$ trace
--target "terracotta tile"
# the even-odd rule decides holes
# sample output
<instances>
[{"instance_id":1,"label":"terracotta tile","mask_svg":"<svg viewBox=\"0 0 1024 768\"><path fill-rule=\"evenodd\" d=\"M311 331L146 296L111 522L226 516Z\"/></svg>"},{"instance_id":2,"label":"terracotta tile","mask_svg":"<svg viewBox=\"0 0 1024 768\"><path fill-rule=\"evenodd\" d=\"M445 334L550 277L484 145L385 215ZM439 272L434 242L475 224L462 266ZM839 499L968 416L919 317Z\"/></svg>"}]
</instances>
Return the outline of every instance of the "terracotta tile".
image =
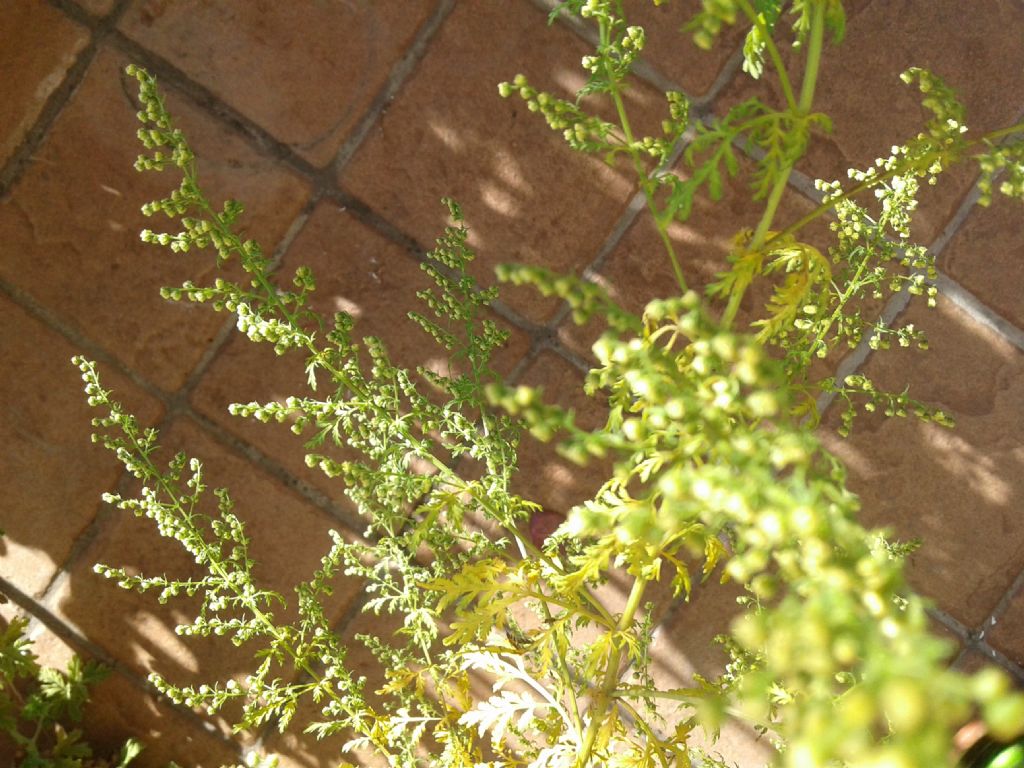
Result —
<instances>
[{"instance_id":1,"label":"terracotta tile","mask_svg":"<svg viewBox=\"0 0 1024 768\"><path fill-rule=\"evenodd\" d=\"M35 122L49 97L63 81L65 75L89 40L88 31L73 22L51 6L31 0L13 0L6 5L0 21L0 36L5 42L0 58L0 80L3 84L0 102L0 163L6 162Z\"/></svg>"},{"instance_id":2,"label":"terracotta tile","mask_svg":"<svg viewBox=\"0 0 1024 768\"><path fill-rule=\"evenodd\" d=\"M710 51L703 51L694 44L692 34L682 30L701 8L700 0L678 0L657 5L647 0L626 0L623 4L626 23L644 28L646 41L641 59L693 99L705 96L740 45L746 33L746 27L739 25L727 28ZM597 24L584 20L592 29L592 34L597 35ZM546 5L555 6L554 0L546 0Z\"/></svg>"},{"instance_id":3,"label":"terracotta tile","mask_svg":"<svg viewBox=\"0 0 1024 768\"><path fill-rule=\"evenodd\" d=\"M653 661L652 672L660 690L684 687L694 683L694 673L712 679L724 672L728 657L714 640L716 636L729 633L731 621L742 613L742 607L735 601L746 592L734 582L720 583L720 568L701 585L696 577L690 599L677 602L660 626L652 650Z\"/></svg>"},{"instance_id":4,"label":"terracotta tile","mask_svg":"<svg viewBox=\"0 0 1024 768\"><path fill-rule=\"evenodd\" d=\"M519 470L512 483L512 490L528 500L541 504L545 511L532 525L540 529L557 527L572 507L594 496L604 482L612 476L611 461L594 461L585 466L579 466L559 455L556 450L557 442L540 443L527 432L522 437L519 457ZM574 409L578 426L593 430L603 426L605 415L600 399L588 397L583 391L583 375L554 353L544 352L530 366L521 379L522 384L541 388L546 402ZM625 606L634 578L620 570L612 569L607 582L594 593L612 613L620 613ZM656 624L671 603L671 579L665 570L661 579L648 585L643 604L651 603L651 614ZM592 640L595 630L587 630L579 636L580 642Z\"/></svg>"},{"instance_id":5,"label":"terracotta tile","mask_svg":"<svg viewBox=\"0 0 1024 768\"><path fill-rule=\"evenodd\" d=\"M956 669L965 674L973 674L978 672L983 669L995 666L993 662L985 655L975 650L968 650L956 665Z\"/></svg>"},{"instance_id":6,"label":"terracotta tile","mask_svg":"<svg viewBox=\"0 0 1024 768\"><path fill-rule=\"evenodd\" d=\"M385 84L392 66L399 60L437 4L431 0L412 3L397 0L369 3L315 3L302 10L265 0L238 6L191 1L182 3L159 0L138 0L119 25L123 32L147 48L164 57L317 166L327 165Z\"/></svg>"},{"instance_id":7,"label":"terracotta tile","mask_svg":"<svg viewBox=\"0 0 1024 768\"><path fill-rule=\"evenodd\" d=\"M95 561L149 575L165 573L177 577L197 577L204 573L178 543L157 537L151 522L115 512L118 516L105 528L71 571L63 588L49 601L52 610L140 676L156 671L177 684L196 684L246 675L256 667L253 657L263 641L235 648L227 637L181 638L172 633L174 624L192 621L199 599L181 597L159 606L156 593L140 594L123 590L91 572ZM169 448L182 449L204 461L204 482L208 484L206 514L215 502L212 489L227 486L235 503L235 511L245 523L255 579L260 586L280 592L288 605L272 609L282 622L295 619L294 584L310 579L331 543L326 531L333 528L349 536L340 526L238 457L225 450L188 422L178 422L163 434L161 457L170 458ZM340 576L325 607L331 621L342 615L361 590L356 582ZM230 721L237 713L226 710L224 717ZM280 672L287 679L290 669Z\"/></svg>"},{"instance_id":8,"label":"terracotta tile","mask_svg":"<svg viewBox=\"0 0 1024 768\"><path fill-rule=\"evenodd\" d=\"M1024 592L1018 592L1010 603L1006 611L997 621L994 626L986 624L985 633L985 638L989 644L1001 652L1016 664L1024 666Z\"/></svg>"},{"instance_id":9,"label":"terracotta tile","mask_svg":"<svg viewBox=\"0 0 1024 768\"><path fill-rule=\"evenodd\" d=\"M169 304L158 297L159 287L192 278L200 282L215 269L211 253L182 257L139 243L138 232L146 226L159 230L168 222L145 219L138 211L141 203L164 196L178 184L174 173L140 175L131 168L137 153L134 89L121 74L125 61L114 53L101 53L12 194L0 204L0 235L6 244L6 256L0 265L0 274L157 384L171 390L179 387L225 320L202 307ZM169 105L196 148L202 182L215 204L227 193L251 206L241 223L242 232L261 241L269 253L303 205L309 191L293 174L275 169L272 160L255 154L239 136L227 132L170 92Z\"/></svg>"},{"instance_id":10,"label":"terracotta tile","mask_svg":"<svg viewBox=\"0 0 1024 768\"><path fill-rule=\"evenodd\" d=\"M729 268L728 258L738 232L755 228L763 212L763 201L754 201L744 178L726 181L722 200L713 203L705 194L695 201L691 217L685 222L673 222L667 231L689 288L702 294L718 275ZM605 289L620 306L640 316L649 300L680 294L679 288L666 250L649 213L644 209L591 279ZM767 315L765 308L781 278L775 275L757 278L744 295L733 328L738 332L753 333L759 330L751 324ZM591 347L605 329L600 316L580 327L568 314L558 328L558 337L565 346L591 363L596 363ZM780 205L774 228L781 229L813 210L812 203L792 190L786 190ZM800 240L817 247L824 255L835 240L825 219L818 217L797 233ZM839 364L851 351L844 342L834 347L826 359L813 361L807 376L807 381L816 382L833 374ZM856 301L856 307L867 320L878 317L886 301L869 298ZM713 315L720 315L727 303L718 298L705 304ZM771 354L781 356L781 348L774 346L769 348Z\"/></svg>"},{"instance_id":11,"label":"terracotta tile","mask_svg":"<svg viewBox=\"0 0 1024 768\"><path fill-rule=\"evenodd\" d=\"M318 280L312 308L329 316L343 309L356 317L355 338L372 335L382 339L394 363L410 368L422 365L442 373L449 369L441 348L406 316L408 311L426 309L415 293L435 285L407 252L383 238L331 203L322 203L315 211L289 250L282 268L282 282L300 265L309 266ZM304 355L276 356L267 345L256 345L236 335L226 346L196 389L193 401L200 411L261 449L294 473L336 499L342 497L342 482L305 467L303 443L313 435L311 430L299 439L285 425L269 424L229 416L226 407L232 402L283 400L288 396L313 396L307 387ZM529 337L492 315L491 319L513 334L506 346L496 352L495 365L499 372L508 373L529 348Z\"/></svg>"},{"instance_id":12,"label":"terracotta tile","mask_svg":"<svg viewBox=\"0 0 1024 768\"><path fill-rule=\"evenodd\" d=\"M512 79L520 69L535 85L569 97L586 82L578 62L589 48L561 25L545 26L545 15L528 3L458 5L440 31L429 53L341 176L341 183L422 243L432 243L448 215L438 201L448 195L462 203L471 234L470 243L480 251L475 273L483 284L491 284L496 264L514 261L545 265L559 271L579 270L592 259L633 190L633 172L625 167L613 170L596 158L576 154L517 98L500 99L496 84ZM502 300L533 320L545 320L556 306L554 300L543 300L532 289L508 287ZM660 124L664 98L640 86L630 91L630 105L642 131L650 123Z\"/></svg>"},{"instance_id":13,"label":"terracotta tile","mask_svg":"<svg viewBox=\"0 0 1024 768\"><path fill-rule=\"evenodd\" d=\"M694 44L692 34L681 30L701 8L700 0L678 0L657 6L646 0L628 0L625 5L627 22L644 27L646 38L643 59L682 88L690 97L701 97L707 93L731 57L739 48L746 33L747 25L737 25L726 29L710 51L703 51Z\"/></svg>"},{"instance_id":14,"label":"terracotta tile","mask_svg":"<svg viewBox=\"0 0 1024 768\"><path fill-rule=\"evenodd\" d=\"M876 414L858 414L851 438L843 442L831 430L838 422L838 408L831 409L821 433L827 444L849 466L850 488L861 496L865 525L890 527L899 539L921 538L924 545L907 559L907 572L912 586L968 627L975 627L988 615L1024 565L1024 532L1018 524L1017 511L1024 500L1024 449L1019 436L1020 413L1024 405L1024 355L972 321L947 301L932 311L913 306L900 320L924 329L931 342L930 352L896 349L870 357L865 373L882 389L898 392L909 384L909 396L941 407L958 420L954 431L919 422L915 417L888 419Z\"/></svg>"},{"instance_id":15,"label":"terracotta tile","mask_svg":"<svg viewBox=\"0 0 1024 768\"><path fill-rule=\"evenodd\" d=\"M4 630L15 618L22 617L26 615L24 610L14 603L8 600L8 602L0 603L0 631Z\"/></svg>"},{"instance_id":16,"label":"terracotta tile","mask_svg":"<svg viewBox=\"0 0 1024 768\"><path fill-rule=\"evenodd\" d=\"M1024 8L1012 0L998 0L964 24L963 5L957 0L912 0L903 4L865 1L849 4L846 38L839 47L826 45L814 108L831 116L835 129L829 137L818 137L799 167L811 176L846 181L848 167L865 168L891 147L917 135L927 119L918 90L901 82L898 75L911 66L924 67L945 80L964 100L972 136L1013 124L1024 104L1006 95L1020 93L1024 82L1021 75L1024 53L1014 37L1024 22ZM924 187L913 236L922 243L930 242L953 213L975 178L977 170L966 165L944 173L936 188ZM776 107L784 103L774 75L768 72L764 81L772 86L756 85L747 77L738 77L719 110L757 94ZM802 59L783 49L783 57L798 83Z\"/></svg>"},{"instance_id":17,"label":"terracotta tile","mask_svg":"<svg viewBox=\"0 0 1024 768\"><path fill-rule=\"evenodd\" d=\"M114 488L122 471L110 454L90 444L91 419L100 414L86 404L80 372L69 361L79 350L7 299L0 295L0 322L6 330L0 339L0 359L4 360L7 374L0 377L0 396L9 406L0 422L0 439L6 447L0 458L0 482L6 491L0 507L0 525L7 534L0 540L0 573L28 595L38 598L69 555L75 541L94 519L101 504L100 493ZM147 422L156 419L162 407L120 376L102 367L103 384Z\"/></svg>"},{"instance_id":18,"label":"terracotta tile","mask_svg":"<svg viewBox=\"0 0 1024 768\"><path fill-rule=\"evenodd\" d=\"M940 265L943 270L998 313L1020 327L1024 327L1024 296L1019 281L1007 278L1018 273L1024 253L1024 215L1019 201L997 196L989 208L976 207L943 252Z\"/></svg>"}]
</instances>

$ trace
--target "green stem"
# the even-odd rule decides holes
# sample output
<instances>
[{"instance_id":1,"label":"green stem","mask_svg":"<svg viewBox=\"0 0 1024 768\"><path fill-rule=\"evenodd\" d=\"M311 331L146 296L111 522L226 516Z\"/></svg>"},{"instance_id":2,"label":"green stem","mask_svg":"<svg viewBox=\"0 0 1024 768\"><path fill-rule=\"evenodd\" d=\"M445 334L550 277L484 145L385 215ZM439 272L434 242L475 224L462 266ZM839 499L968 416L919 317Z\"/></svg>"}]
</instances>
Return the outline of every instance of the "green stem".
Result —
<instances>
[{"instance_id":1,"label":"green stem","mask_svg":"<svg viewBox=\"0 0 1024 768\"><path fill-rule=\"evenodd\" d=\"M234 591L268 633L292 660L296 669L318 683L323 680L284 636L273 621L263 613L255 602L248 599L248 593L232 579L230 574L218 560L208 556L210 570ZM137 459L140 459L150 476L156 479L175 509L183 509L182 501L176 490L150 460L134 435L128 435L133 445ZM354 720L362 722L365 712L355 712L330 686L322 689L334 701ZM365 732L384 756L393 759L388 745L368 727Z\"/></svg>"},{"instance_id":2,"label":"green stem","mask_svg":"<svg viewBox=\"0 0 1024 768\"><path fill-rule=\"evenodd\" d=\"M996 141L1006 136L1016 133L1024 132L1024 122L1015 124L1014 125L985 134L979 142L987 141L992 142Z\"/></svg>"},{"instance_id":3,"label":"green stem","mask_svg":"<svg viewBox=\"0 0 1024 768\"><path fill-rule=\"evenodd\" d=\"M689 689L685 688L668 690L650 689L638 686L625 686L610 693L617 698L658 698L694 704L699 701L707 695L699 689Z\"/></svg>"},{"instance_id":4,"label":"green stem","mask_svg":"<svg viewBox=\"0 0 1024 768\"><path fill-rule=\"evenodd\" d=\"M613 72L606 66L609 89L626 142L626 148L631 158L648 209L652 215L656 227L670 261L675 278L681 293L686 294L688 287L679 260L667 231L670 221L665 221L655 201L656 184L650 179L641 156L635 147L634 138L627 112ZM603 17L600 21L600 32L601 48L605 49L609 45L610 31L608 20Z\"/></svg>"},{"instance_id":5,"label":"green stem","mask_svg":"<svg viewBox=\"0 0 1024 768\"><path fill-rule=\"evenodd\" d=\"M815 0L812 12L810 39L807 62L801 89L799 105L799 112L803 115L810 114L819 73L823 46L825 14L825 0Z\"/></svg>"},{"instance_id":6,"label":"green stem","mask_svg":"<svg viewBox=\"0 0 1024 768\"><path fill-rule=\"evenodd\" d=\"M613 637L603 680L600 688L595 693L590 712L590 718L576 764L577 768L585 768L589 763L599 731L613 699L612 694L619 682L622 647ZM644 577L638 577L634 582L625 607L617 625L615 634L622 634L630 629L648 583Z\"/></svg>"},{"instance_id":7,"label":"green stem","mask_svg":"<svg viewBox=\"0 0 1024 768\"><path fill-rule=\"evenodd\" d=\"M824 1L816 0L812 10L811 31L804 77L801 87L800 99L796 111L797 116L806 117L811 110L819 72L824 38ZM746 250L757 252L764 246L795 163L795 159L791 159L776 178L767 200L765 209ZM722 317L722 323L725 328L731 328L746 289L732 293Z\"/></svg>"}]
</instances>

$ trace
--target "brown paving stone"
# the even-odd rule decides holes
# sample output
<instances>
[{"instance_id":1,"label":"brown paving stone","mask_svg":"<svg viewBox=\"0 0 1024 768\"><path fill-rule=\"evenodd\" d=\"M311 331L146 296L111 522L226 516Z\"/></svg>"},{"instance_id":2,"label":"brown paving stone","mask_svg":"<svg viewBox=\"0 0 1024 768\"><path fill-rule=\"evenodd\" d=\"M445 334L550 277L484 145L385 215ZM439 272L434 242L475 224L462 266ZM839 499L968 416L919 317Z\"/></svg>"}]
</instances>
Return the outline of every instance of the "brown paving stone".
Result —
<instances>
[{"instance_id":1,"label":"brown paving stone","mask_svg":"<svg viewBox=\"0 0 1024 768\"><path fill-rule=\"evenodd\" d=\"M263 0L245 4L138 0L119 24L123 32L147 48L163 56L317 166L327 165L385 83L392 66L399 60L437 4L431 0L308 4L300 7Z\"/></svg>"},{"instance_id":2,"label":"brown paving stone","mask_svg":"<svg viewBox=\"0 0 1024 768\"><path fill-rule=\"evenodd\" d=\"M989 208L976 207L943 252L940 263L942 269L994 310L1020 327L1024 327L1024 292L1020 278L1021 266L1024 261L1024 214L1020 201L997 196Z\"/></svg>"},{"instance_id":3,"label":"brown paving stone","mask_svg":"<svg viewBox=\"0 0 1024 768\"><path fill-rule=\"evenodd\" d=\"M917 135L926 120L918 90L901 82L899 74L911 66L924 67L945 80L961 97L967 108L968 123L974 136L1012 124L1024 106L1024 100L1011 95L1023 93L1024 48L1019 45L1019 31L1024 23L1024 7L1013 0L991 0L983 12L965 19L963 3L958 0L911 0L902 3L859 1L849 5L846 38L839 47L826 44L814 108L831 116L835 126L831 136L817 138L799 167L813 177L846 180L848 167L865 168L891 147ZM953 213L976 176L976 168L960 167L944 174L936 188L924 188L913 236L923 242L930 242ZM767 72L762 86L743 76L737 78L717 112L756 94L778 108L784 104L773 73ZM803 54L796 56L780 45L788 68L799 83Z\"/></svg>"},{"instance_id":4,"label":"brown paving stone","mask_svg":"<svg viewBox=\"0 0 1024 768\"><path fill-rule=\"evenodd\" d=\"M101 414L86 405L80 373L69 360L79 349L0 295L0 322L6 330L0 339L0 355L7 373L0 377L0 399L10 405L0 423L0 439L5 447L0 457L0 484L5 490L0 507L0 527L7 533L0 541L0 574L30 596L38 598L67 558L74 543L94 519L100 504L100 495L115 486L122 470L111 455L90 444L91 419ZM118 375L104 368L100 370L106 387L115 391L114 395L146 421L155 420L162 407Z\"/></svg>"},{"instance_id":5,"label":"brown paving stone","mask_svg":"<svg viewBox=\"0 0 1024 768\"><path fill-rule=\"evenodd\" d=\"M519 471L513 480L512 489L526 499L541 504L551 520L537 521L539 526L559 524L572 507L594 496L604 482L611 477L612 467L610 461L594 461L584 466L577 465L559 455L556 448L558 442L542 443L524 432L520 449ZM592 430L602 427L606 415L600 399L588 397L582 390L583 376L579 371L551 352L544 352L535 359L521 379L522 384L542 388L546 402L574 409L578 426ZM595 592L611 613L620 613L624 607L634 578L616 568L609 573L608 581ZM670 605L671 576L666 568L661 579L648 585L643 604L652 603L652 617L657 622ZM595 634L588 630L580 635L581 640L592 639Z\"/></svg>"},{"instance_id":6,"label":"brown paving stone","mask_svg":"<svg viewBox=\"0 0 1024 768\"><path fill-rule=\"evenodd\" d=\"M0 603L0 631L6 628L11 622L17 618L24 617L27 613L16 604L9 600L5 603Z\"/></svg>"},{"instance_id":7,"label":"brown paving stone","mask_svg":"<svg viewBox=\"0 0 1024 768\"><path fill-rule=\"evenodd\" d=\"M470 230L470 244L480 251L475 273L484 285L493 282L493 267L506 262L541 264L559 271L578 271L591 260L626 203L633 187L633 172L625 167L613 170L596 158L576 154L516 97L503 101L497 94L497 83L508 80L521 70L538 87L569 97L586 82L578 61L589 49L561 25L546 27L544 14L527 2L500 4L459 4L444 25L426 57L341 176L341 183L422 243L432 243L448 215L438 200L449 195L462 204ZM642 131L658 125L664 110L662 97L647 88L631 89L629 103ZM502 300L534 320L545 320L557 304L541 298L531 288L506 288Z\"/></svg>"},{"instance_id":8,"label":"brown paving stone","mask_svg":"<svg viewBox=\"0 0 1024 768\"><path fill-rule=\"evenodd\" d=\"M870 357L865 373L882 389L899 392L909 383L909 396L940 406L958 420L954 431L923 423L912 417L888 420L876 414L859 414L851 437L844 442L831 431L837 423L838 409L831 410L821 431L827 445L849 465L851 489L861 497L865 525L890 527L899 539L921 538L924 545L907 559L907 572L912 586L968 627L976 627L989 614L1024 565L1024 531L1019 524L1020 509L1024 506L1024 448L1020 436L1020 414L1024 406L1024 355L974 322L946 301L935 311L913 306L900 320L912 322L927 333L932 346L930 352L896 349Z\"/></svg>"},{"instance_id":9,"label":"brown paving stone","mask_svg":"<svg viewBox=\"0 0 1024 768\"><path fill-rule=\"evenodd\" d=\"M290 248L283 264L282 282L300 265L309 265L318 281L311 306L329 317L338 310L347 311L356 319L354 337L375 336L383 340L393 361L410 369L422 365L443 374L449 369L441 348L406 316L410 310L425 311L415 292L435 286L409 254L329 202L320 204ZM198 410L260 448L296 475L338 499L344 489L340 480L327 478L321 471L305 467L303 442L313 435L311 431L302 438L295 437L286 425L268 424L229 416L226 405L235 402L282 400L290 395L303 396L316 395L307 389L303 355L276 356L267 345L256 345L236 335L225 347L196 390L193 400ZM512 333L509 342L495 354L495 366L500 373L508 373L529 348L529 337L492 316L499 325Z\"/></svg>"},{"instance_id":10,"label":"brown paving stone","mask_svg":"<svg viewBox=\"0 0 1024 768\"><path fill-rule=\"evenodd\" d=\"M37 119L47 99L62 82L67 71L74 63L78 54L88 43L89 33L49 5L35 0L12 0L5 4L4 12L0 17L0 39L5 41L0 57L0 94L0 163L6 162Z\"/></svg>"},{"instance_id":11,"label":"brown paving stone","mask_svg":"<svg viewBox=\"0 0 1024 768\"><path fill-rule=\"evenodd\" d=\"M929 630L932 635L941 638L947 642L949 651L947 661L952 664L964 646L963 640L953 631L936 619L929 617L928 622Z\"/></svg>"},{"instance_id":12,"label":"brown paving stone","mask_svg":"<svg viewBox=\"0 0 1024 768\"><path fill-rule=\"evenodd\" d=\"M658 687L662 690L689 686L694 682L694 673L712 679L724 672L728 657L714 640L717 635L728 634L733 619L739 616L742 608L735 600L746 592L733 582L719 583L718 570L702 585L696 577L689 600L679 600L661 625L651 650L653 658L652 671Z\"/></svg>"},{"instance_id":13,"label":"brown paving stone","mask_svg":"<svg viewBox=\"0 0 1024 768\"><path fill-rule=\"evenodd\" d=\"M10 281L157 384L172 390L181 385L224 320L203 307L167 304L158 296L159 287L192 278L200 281L214 270L212 254L181 256L138 242L138 231L147 226L160 230L167 222L148 220L137 211L143 202L164 196L178 184L174 174L137 174L132 168L137 149L133 89L120 75L126 62L113 53L101 53L11 195L0 204L0 234L5 244L5 257L0 263L0 278ZM293 174L275 168L273 161L255 154L240 138L201 116L172 92L168 104L196 148L202 182L214 202L229 194L248 204L249 210L240 223L241 231L261 241L268 253L285 232L307 198L308 190Z\"/></svg>"},{"instance_id":14,"label":"brown paving stone","mask_svg":"<svg viewBox=\"0 0 1024 768\"><path fill-rule=\"evenodd\" d=\"M644 28L646 41L641 59L693 98L705 96L740 45L746 33L746 27L739 25L724 30L721 38L710 51L700 50L693 42L692 34L682 31L684 27L701 8L700 0L680 0L656 5L648 0L627 0L623 4L626 23ZM596 34L596 23L591 26Z\"/></svg>"},{"instance_id":15,"label":"brown paving stone","mask_svg":"<svg viewBox=\"0 0 1024 768\"><path fill-rule=\"evenodd\" d=\"M69 579L49 602L53 610L140 676L155 670L177 684L209 682L247 674L257 665L251 657L263 643L235 648L227 638L180 638L173 634L173 624L192 621L198 600L181 597L161 607L153 593L142 595L124 590L92 573L93 563L100 562L149 575L166 574L176 577L198 577L201 570L178 544L158 537L150 522L118 514L118 518L106 527L69 573ZM182 448L203 460L208 503L213 503L212 488L229 487L237 515L245 522L256 583L282 593L289 607L273 609L280 620L291 621L295 615L294 585L310 578L330 544L327 529L340 527L280 485L218 445L188 422L178 422L163 435L163 446ZM325 606L329 617L338 618L361 591L356 582L340 576Z\"/></svg>"}]
</instances>

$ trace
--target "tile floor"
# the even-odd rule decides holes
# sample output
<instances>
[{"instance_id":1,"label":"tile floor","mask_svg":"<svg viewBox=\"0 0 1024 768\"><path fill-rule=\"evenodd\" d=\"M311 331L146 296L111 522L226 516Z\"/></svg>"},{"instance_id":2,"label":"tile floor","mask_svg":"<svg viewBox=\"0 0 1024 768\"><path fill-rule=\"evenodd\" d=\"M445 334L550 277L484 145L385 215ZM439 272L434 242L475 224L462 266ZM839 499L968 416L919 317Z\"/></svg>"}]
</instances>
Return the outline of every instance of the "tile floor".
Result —
<instances>
[{"instance_id":1,"label":"tile floor","mask_svg":"<svg viewBox=\"0 0 1024 768\"><path fill-rule=\"evenodd\" d=\"M99 559L144 568L182 560L140 525L103 507L98 496L125 483L106 453L88 443L89 415L69 358L78 352L99 360L108 382L143 421L165 429L168 444L187 444L238 491L267 571L283 582L306 572L321 554L311 534L333 527L359 531L358 518L335 484L304 467L290 432L228 417L227 403L288 395L300 370L296 360L263 371L267 351L241 342L223 316L160 300L157 289L210 271L201 257L173 258L139 244L140 204L166 192L167 178L133 173L135 109L123 66L134 61L155 72L197 150L208 191L246 202L245 231L288 265L309 264L321 275L321 302L351 311L408 363L431 360L409 329L380 322L405 313L422 279L415 263L444 223L443 194L459 198L470 221L481 279L502 261L524 261L589 275L633 307L667 285L665 265L639 257L653 240L628 173L572 152L521 104L497 98L496 83L522 70L539 84L568 94L580 86L589 30L545 22L546 0L27 0L5 0L0 20L0 286L0 402L0 487L0 590L10 597L0 617L28 614L40 653L54 664L76 651L113 663L117 672L100 686L87 728L100 746L133 733L152 742L140 765L217 765L238 758L251 744L150 693L143 681L150 667L179 680L241 668L241 659L221 644L184 643L171 632L175 615L98 579L90 568ZM911 319L930 333L930 353L850 354L840 370L859 368L951 411L960 425L952 433L908 421L860 420L851 439L826 438L849 465L869 523L925 540L908 564L913 585L934 600L935 627L961 644L953 664L971 670L987 659L1024 680L1024 213L1018 202L975 206L972 170L955 170L924 200L918 236L939 258L942 307L933 313L893 302L884 311ZM848 41L827 54L820 104L837 126L802 162L783 209L807 209L808 177L836 175L919 130L918 100L894 76L909 64L931 67L964 95L973 127L987 129L1019 120L1024 107L1024 1L982 0L968 12L962 0L850 1ZM708 55L674 32L698 4L693 0L664 4L627 0L651 40L628 102L640 125L657 124L661 91L672 85L692 95L703 115L720 112L738 97L773 94L738 71L741 36L731 33ZM577 403L592 334L571 324L563 308L524 289L509 289L494 312L512 336L498 363L512 379L541 384L566 403ZM668 611L658 634L659 674L671 681L721 665L703 641L727 624L735 596L722 589ZM704 283L723 262L727 240L756 214L739 190L671 232L695 282ZM549 449L529 446L523 489L556 510L582 498L601 478L558 463ZM289 766L329 765L331 745L303 745L293 739L268 739ZM737 725L729 734L727 754L746 768L766 759L766 747ZM355 587L330 606L345 633L359 596Z\"/></svg>"}]
</instances>

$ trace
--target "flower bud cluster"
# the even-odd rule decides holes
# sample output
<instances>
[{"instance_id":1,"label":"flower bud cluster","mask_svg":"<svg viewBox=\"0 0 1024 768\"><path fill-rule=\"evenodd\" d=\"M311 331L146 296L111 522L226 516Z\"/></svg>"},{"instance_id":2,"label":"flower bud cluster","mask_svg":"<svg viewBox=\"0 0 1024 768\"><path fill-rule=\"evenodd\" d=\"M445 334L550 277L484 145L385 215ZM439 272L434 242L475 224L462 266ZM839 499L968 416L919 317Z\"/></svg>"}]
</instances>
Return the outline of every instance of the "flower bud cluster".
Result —
<instances>
[{"instance_id":1,"label":"flower bud cluster","mask_svg":"<svg viewBox=\"0 0 1024 768\"><path fill-rule=\"evenodd\" d=\"M980 193L979 204L986 206L990 204L997 179L1001 178L997 187L1000 194L1016 199L1024 199L1024 141L1019 141L993 148L988 152L981 154L978 158L981 173L978 183Z\"/></svg>"},{"instance_id":2,"label":"flower bud cluster","mask_svg":"<svg viewBox=\"0 0 1024 768\"><path fill-rule=\"evenodd\" d=\"M562 132L564 138L574 150L591 153L609 149L613 140L621 143L621 139L616 138L613 124L588 114L573 102L557 98L548 93L538 91L530 85L524 75L518 74L511 83L504 82L499 85L500 96L507 97L516 93L525 101L528 109L541 114L551 128Z\"/></svg>"},{"instance_id":3,"label":"flower bud cluster","mask_svg":"<svg viewBox=\"0 0 1024 768\"><path fill-rule=\"evenodd\" d=\"M722 30L723 26L735 24L739 13L739 3L734 0L702 0L702 11L697 14L687 27L693 31L694 43L700 48L707 50L711 48Z\"/></svg>"}]
</instances>

